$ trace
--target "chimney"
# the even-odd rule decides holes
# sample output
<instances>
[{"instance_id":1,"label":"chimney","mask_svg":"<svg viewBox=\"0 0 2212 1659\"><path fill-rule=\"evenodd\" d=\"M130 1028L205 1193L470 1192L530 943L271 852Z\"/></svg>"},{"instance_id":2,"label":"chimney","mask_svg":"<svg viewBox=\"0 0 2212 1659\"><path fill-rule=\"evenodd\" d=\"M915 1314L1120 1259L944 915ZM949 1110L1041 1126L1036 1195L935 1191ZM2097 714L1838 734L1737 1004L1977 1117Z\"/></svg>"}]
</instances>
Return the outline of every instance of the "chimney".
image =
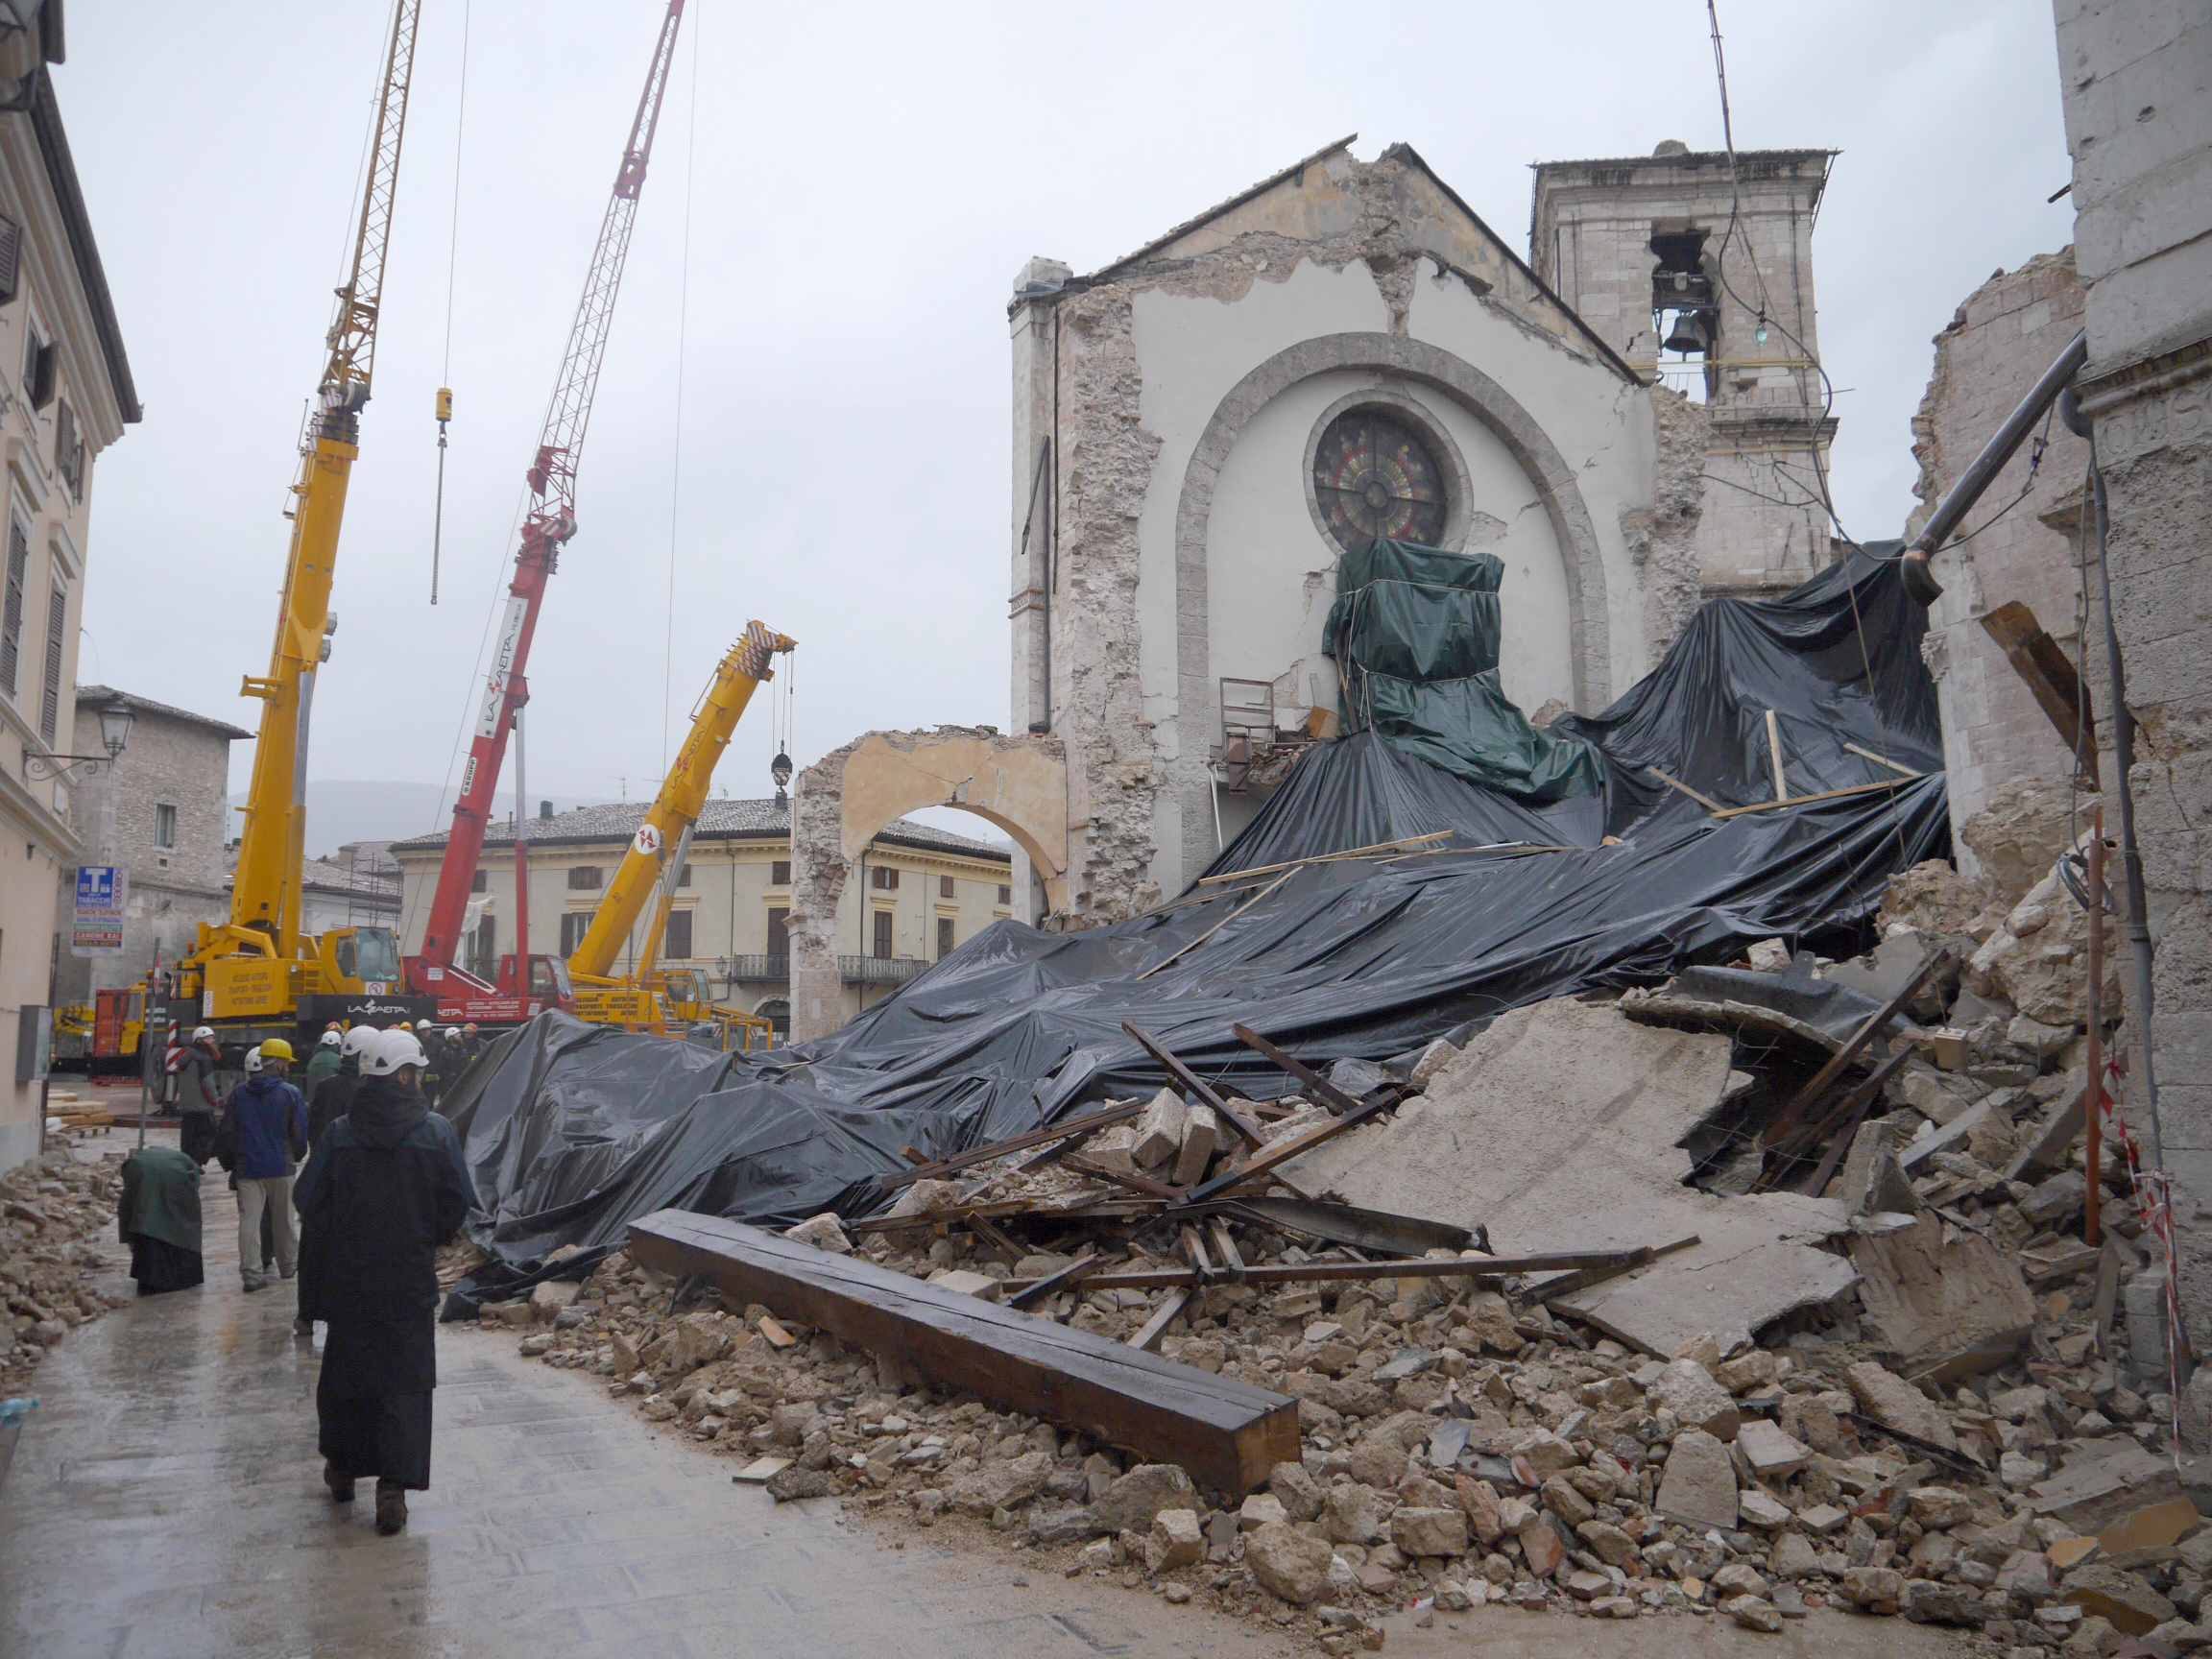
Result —
<instances>
[{"instance_id":1,"label":"chimney","mask_svg":"<svg viewBox=\"0 0 2212 1659\"><path fill-rule=\"evenodd\" d=\"M539 805L538 818L541 822L550 822L554 816L553 803L549 800L541 800Z\"/></svg>"}]
</instances>

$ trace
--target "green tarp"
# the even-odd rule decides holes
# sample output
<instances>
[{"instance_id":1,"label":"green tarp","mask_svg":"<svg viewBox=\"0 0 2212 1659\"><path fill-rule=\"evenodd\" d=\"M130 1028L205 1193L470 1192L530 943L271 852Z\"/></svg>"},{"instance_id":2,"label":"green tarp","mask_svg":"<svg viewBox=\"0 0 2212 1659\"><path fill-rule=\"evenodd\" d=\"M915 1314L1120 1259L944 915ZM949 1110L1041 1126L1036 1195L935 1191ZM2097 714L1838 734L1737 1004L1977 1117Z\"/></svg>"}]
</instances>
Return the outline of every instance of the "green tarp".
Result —
<instances>
[{"instance_id":1,"label":"green tarp","mask_svg":"<svg viewBox=\"0 0 2212 1659\"><path fill-rule=\"evenodd\" d=\"M1409 543L1380 540L1345 554L1338 570L1337 594L1327 620L1323 647L1339 664L1343 681L1342 716L1347 733L1372 729L1390 744L1475 782L1539 804L1600 792L1596 753L1584 742L1539 732L1504 694L1499 681L1502 562L1492 555L1453 553Z\"/></svg>"}]
</instances>

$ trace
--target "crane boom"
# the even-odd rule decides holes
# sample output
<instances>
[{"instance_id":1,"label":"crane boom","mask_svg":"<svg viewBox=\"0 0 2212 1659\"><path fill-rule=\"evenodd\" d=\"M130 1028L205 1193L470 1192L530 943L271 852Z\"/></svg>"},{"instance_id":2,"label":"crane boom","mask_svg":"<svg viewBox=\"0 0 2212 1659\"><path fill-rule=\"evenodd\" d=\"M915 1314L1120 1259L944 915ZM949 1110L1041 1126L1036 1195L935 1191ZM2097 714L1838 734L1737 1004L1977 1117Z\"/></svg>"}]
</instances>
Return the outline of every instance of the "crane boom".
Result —
<instances>
[{"instance_id":1,"label":"crane boom","mask_svg":"<svg viewBox=\"0 0 2212 1659\"><path fill-rule=\"evenodd\" d=\"M222 959L288 962L300 955L307 738L315 677L335 624L327 607L351 466L358 454L359 414L370 396L385 256L391 232L421 0L396 0L351 263L326 338L328 355L301 448L301 471L292 492L290 546L270 667L266 678L246 678L242 694L263 701L228 926L203 926L187 965L204 969ZM285 969L261 966L245 973L235 1012L269 1015L290 1005Z\"/></svg>"},{"instance_id":2,"label":"crane boom","mask_svg":"<svg viewBox=\"0 0 2212 1659\"><path fill-rule=\"evenodd\" d=\"M772 677L771 657L793 649L795 642L756 620L724 657L694 715L692 726L583 937L567 960L571 977L607 982L627 940L651 901L665 865L680 846L685 846L704 805L715 767L757 686ZM669 882L680 880L680 867L670 866Z\"/></svg>"},{"instance_id":3,"label":"crane boom","mask_svg":"<svg viewBox=\"0 0 2212 1659\"><path fill-rule=\"evenodd\" d=\"M575 534L575 477L685 0L668 0L652 61L611 195L537 449L526 475L533 501L524 517L507 602L473 733L421 950L409 965L417 977L427 980L451 974L510 731L527 696L526 666L541 601L562 546Z\"/></svg>"}]
</instances>

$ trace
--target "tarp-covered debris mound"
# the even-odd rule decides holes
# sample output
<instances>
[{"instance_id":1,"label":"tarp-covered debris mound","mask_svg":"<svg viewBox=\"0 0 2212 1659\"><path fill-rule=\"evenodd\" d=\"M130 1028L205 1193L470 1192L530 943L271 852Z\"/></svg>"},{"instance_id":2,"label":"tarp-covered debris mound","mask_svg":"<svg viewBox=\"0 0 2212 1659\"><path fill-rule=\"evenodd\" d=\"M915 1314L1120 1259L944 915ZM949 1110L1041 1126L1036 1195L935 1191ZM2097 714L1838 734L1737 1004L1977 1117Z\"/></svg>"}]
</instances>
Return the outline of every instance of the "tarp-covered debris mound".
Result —
<instances>
[{"instance_id":1,"label":"tarp-covered debris mound","mask_svg":"<svg viewBox=\"0 0 2212 1659\"><path fill-rule=\"evenodd\" d=\"M1559 723L1596 754L1605 792L1543 804L1482 786L1368 733L1314 746L1188 895L1131 922L1067 935L1002 921L831 1036L763 1055L723 1055L547 1015L503 1040L448 1100L486 1209L474 1235L513 1274L566 1244L596 1254L619 1245L627 1219L668 1206L782 1225L826 1209L863 1214L882 1205L875 1178L905 1167L902 1147L939 1157L1055 1120L1088 1102L1157 1089L1163 1074L1120 1027L1129 1020L1207 1074L1263 1097L1288 1086L1230 1032L1243 1022L1310 1061L1390 1057L1504 1009L1590 989L1656 983L1686 964L1728 961L1762 937L1828 939L1869 923L1891 874L1948 850L1934 697L1917 649L1925 619L1902 598L1888 565L1856 553L1781 600L1710 602L1654 672L1601 715ZM1774 790L1767 711L1773 710L1788 792L1830 799L1723 817L1651 775L1661 771L1725 808L1770 803ZM1295 862L1387 843L1382 852L1325 862Z\"/></svg>"}]
</instances>

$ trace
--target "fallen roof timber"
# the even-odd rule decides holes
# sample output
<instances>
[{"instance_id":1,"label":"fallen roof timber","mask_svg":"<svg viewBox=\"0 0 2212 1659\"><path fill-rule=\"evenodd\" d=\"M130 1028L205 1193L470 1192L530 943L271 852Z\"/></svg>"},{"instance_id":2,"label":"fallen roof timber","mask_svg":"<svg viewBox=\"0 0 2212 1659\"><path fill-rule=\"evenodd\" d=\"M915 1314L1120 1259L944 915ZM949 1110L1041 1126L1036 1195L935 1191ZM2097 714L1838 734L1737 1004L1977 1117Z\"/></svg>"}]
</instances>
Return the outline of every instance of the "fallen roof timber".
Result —
<instances>
[{"instance_id":1,"label":"fallen roof timber","mask_svg":"<svg viewBox=\"0 0 2212 1659\"><path fill-rule=\"evenodd\" d=\"M939 1382L1094 1436L1146 1459L1178 1463L1199 1480L1238 1497L1264 1481L1274 1464L1300 1456L1296 1401L1231 1379L1206 1373L1098 1336L727 1219L665 1209L630 1223L628 1250L634 1261L662 1272L694 1275L740 1305L755 1301L863 1351L898 1356Z\"/></svg>"}]
</instances>

